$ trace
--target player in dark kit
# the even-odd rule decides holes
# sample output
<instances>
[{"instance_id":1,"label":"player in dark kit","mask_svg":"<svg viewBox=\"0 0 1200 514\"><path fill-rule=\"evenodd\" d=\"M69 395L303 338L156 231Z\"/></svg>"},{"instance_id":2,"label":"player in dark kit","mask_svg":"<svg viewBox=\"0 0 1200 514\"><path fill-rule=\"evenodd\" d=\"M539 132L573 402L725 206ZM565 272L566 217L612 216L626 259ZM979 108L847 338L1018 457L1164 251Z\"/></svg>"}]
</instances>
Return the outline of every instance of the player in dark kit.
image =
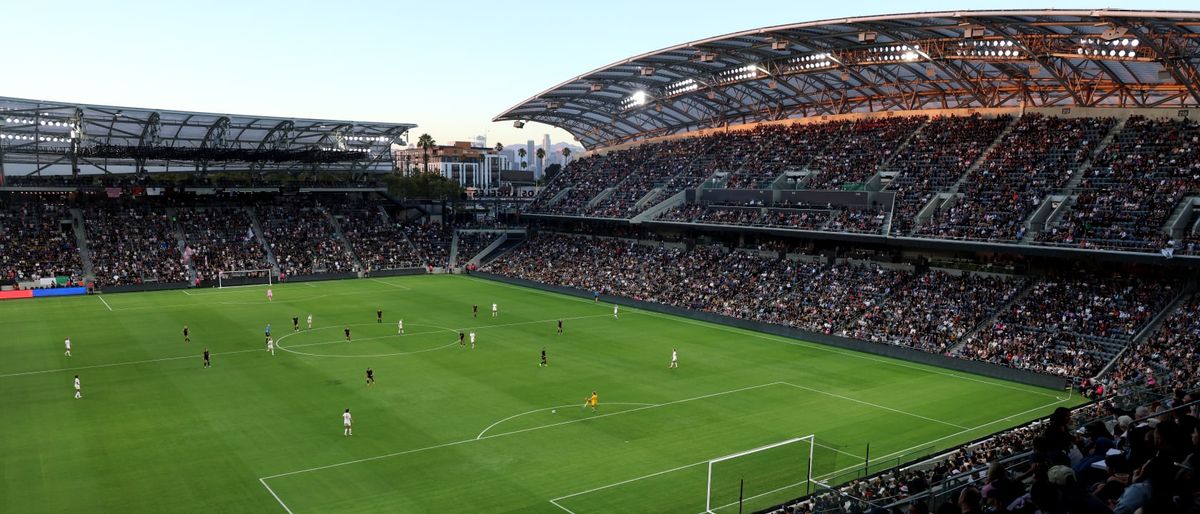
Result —
<instances>
[{"instance_id":1,"label":"player in dark kit","mask_svg":"<svg viewBox=\"0 0 1200 514\"><path fill-rule=\"evenodd\" d=\"M344 330L345 338L347 342L351 342L351 331L347 326Z\"/></svg>"},{"instance_id":2,"label":"player in dark kit","mask_svg":"<svg viewBox=\"0 0 1200 514\"><path fill-rule=\"evenodd\" d=\"M292 319L293 323L293 328L294 332L300 330L299 325L299 317L294 315Z\"/></svg>"},{"instance_id":3,"label":"player in dark kit","mask_svg":"<svg viewBox=\"0 0 1200 514\"><path fill-rule=\"evenodd\" d=\"M477 318L478 306L477 304L473 304L472 309L473 318Z\"/></svg>"},{"instance_id":4,"label":"player in dark kit","mask_svg":"<svg viewBox=\"0 0 1200 514\"><path fill-rule=\"evenodd\" d=\"M377 323L382 323L382 311L381 309L377 309Z\"/></svg>"},{"instance_id":5,"label":"player in dark kit","mask_svg":"<svg viewBox=\"0 0 1200 514\"><path fill-rule=\"evenodd\" d=\"M211 365L210 360L210 352L206 347L203 351L203 367L208 369Z\"/></svg>"},{"instance_id":6,"label":"player in dark kit","mask_svg":"<svg viewBox=\"0 0 1200 514\"><path fill-rule=\"evenodd\" d=\"M373 374L373 370L370 368L366 368L366 384L368 387L373 385L375 381Z\"/></svg>"},{"instance_id":7,"label":"player in dark kit","mask_svg":"<svg viewBox=\"0 0 1200 514\"><path fill-rule=\"evenodd\" d=\"M459 336L460 346L465 346L465 335L463 332L459 332Z\"/></svg>"},{"instance_id":8,"label":"player in dark kit","mask_svg":"<svg viewBox=\"0 0 1200 514\"><path fill-rule=\"evenodd\" d=\"M190 335L189 326L185 325L182 332L183 334L184 342L190 342Z\"/></svg>"},{"instance_id":9,"label":"player in dark kit","mask_svg":"<svg viewBox=\"0 0 1200 514\"><path fill-rule=\"evenodd\" d=\"M562 335L563 331L563 322L560 318L557 322L557 333Z\"/></svg>"},{"instance_id":10,"label":"player in dark kit","mask_svg":"<svg viewBox=\"0 0 1200 514\"><path fill-rule=\"evenodd\" d=\"M539 365L539 366L543 367L548 366L546 351L544 347L541 351L541 361Z\"/></svg>"}]
</instances>

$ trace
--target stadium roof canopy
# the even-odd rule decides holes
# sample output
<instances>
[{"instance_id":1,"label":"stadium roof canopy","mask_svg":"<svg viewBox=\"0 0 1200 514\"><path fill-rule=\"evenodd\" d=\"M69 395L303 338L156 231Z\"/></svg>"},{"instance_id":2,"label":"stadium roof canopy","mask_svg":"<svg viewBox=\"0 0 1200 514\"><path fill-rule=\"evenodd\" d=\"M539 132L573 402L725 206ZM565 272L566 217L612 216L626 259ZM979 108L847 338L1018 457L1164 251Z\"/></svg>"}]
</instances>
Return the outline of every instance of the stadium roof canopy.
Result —
<instances>
[{"instance_id":1,"label":"stadium roof canopy","mask_svg":"<svg viewBox=\"0 0 1200 514\"><path fill-rule=\"evenodd\" d=\"M870 111L1031 106L1132 107L1197 106L1200 102L1200 13L1112 10L1002 10L900 14L818 21L767 27L695 41L632 57L575 77L524 101L497 116L494 120L536 121L563 128L589 148L737 123Z\"/></svg>"},{"instance_id":2,"label":"stadium roof canopy","mask_svg":"<svg viewBox=\"0 0 1200 514\"><path fill-rule=\"evenodd\" d=\"M417 125L401 123L383 123L206 113L105 106L0 97L0 169L9 175L80 173L223 171L295 172L306 171L380 172L393 170L392 144L403 144L406 133Z\"/></svg>"}]
</instances>

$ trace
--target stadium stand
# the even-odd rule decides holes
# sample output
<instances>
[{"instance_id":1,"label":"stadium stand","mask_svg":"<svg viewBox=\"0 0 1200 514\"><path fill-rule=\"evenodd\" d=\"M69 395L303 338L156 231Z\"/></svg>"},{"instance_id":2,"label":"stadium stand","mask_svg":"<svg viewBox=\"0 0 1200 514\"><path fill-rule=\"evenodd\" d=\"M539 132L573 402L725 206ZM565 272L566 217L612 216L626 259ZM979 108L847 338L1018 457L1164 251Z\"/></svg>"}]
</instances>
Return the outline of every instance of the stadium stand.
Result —
<instances>
[{"instance_id":1,"label":"stadium stand","mask_svg":"<svg viewBox=\"0 0 1200 514\"><path fill-rule=\"evenodd\" d=\"M1178 306L1151 337L1134 346L1129 347L1121 357L1112 373L1112 382L1137 384L1150 388L1161 386L1176 388L1190 388L1200 375L1200 354L1196 343L1200 340L1200 293Z\"/></svg>"},{"instance_id":2,"label":"stadium stand","mask_svg":"<svg viewBox=\"0 0 1200 514\"><path fill-rule=\"evenodd\" d=\"M34 281L40 278L61 276L82 277L82 263L74 235L63 230L62 223L72 217L65 205L54 203L43 203L39 201L21 201L9 203L0 212L0 277L12 282Z\"/></svg>"},{"instance_id":3,"label":"stadium stand","mask_svg":"<svg viewBox=\"0 0 1200 514\"><path fill-rule=\"evenodd\" d=\"M174 222L161 206L140 205L136 206L100 206L89 207L83 213L95 275L98 285L132 285L155 282L165 283L189 281L188 274L175 232Z\"/></svg>"},{"instance_id":4,"label":"stadium stand","mask_svg":"<svg viewBox=\"0 0 1200 514\"><path fill-rule=\"evenodd\" d=\"M342 242L336 238L331 223L319 206L310 206L287 203L264 206L260 211L265 238L277 261L280 272L288 276L304 275L320 273L342 273L352 271L353 264Z\"/></svg>"},{"instance_id":5,"label":"stadium stand","mask_svg":"<svg viewBox=\"0 0 1200 514\"><path fill-rule=\"evenodd\" d=\"M354 253L365 268L370 271L420 267L425 261L408 240L402 227L394 223L376 207L370 206L359 208L346 207L344 204L335 210L335 217L339 218L343 234L350 243Z\"/></svg>"},{"instance_id":6,"label":"stadium stand","mask_svg":"<svg viewBox=\"0 0 1200 514\"><path fill-rule=\"evenodd\" d=\"M453 236L453 229L438 223L431 223L422 225L410 224L402 226L406 239L411 242L417 254L422 260L422 266L445 267L449 265L449 254Z\"/></svg>"},{"instance_id":7,"label":"stadium stand","mask_svg":"<svg viewBox=\"0 0 1200 514\"><path fill-rule=\"evenodd\" d=\"M968 340L959 353L963 357L1072 377L1091 377L1101 370L1105 363L1127 346L1140 329L1179 292L1170 285L1149 279L1133 281L1076 279L1070 280L1047 279L1034 285L1031 291L1000 314L992 325Z\"/></svg>"},{"instance_id":8,"label":"stadium stand","mask_svg":"<svg viewBox=\"0 0 1200 514\"><path fill-rule=\"evenodd\" d=\"M271 267L266 254L254 233L252 219L244 207L229 206L180 208L178 212L178 223L183 231L187 247L191 252L190 261L196 270L198 279L203 281L216 280L221 271L267 269Z\"/></svg>"},{"instance_id":9,"label":"stadium stand","mask_svg":"<svg viewBox=\"0 0 1200 514\"><path fill-rule=\"evenodd\" d=\"M990 118L975 115L964 117L935 117L881 170L896 173L887 189L897 192L899 196L894 213L891 234L906 235L910 233L918 213L933 197L935 193L949 189L1000 135L1013 119L1010 115Z\"/></svg>"},{"instance_id":10,"label":"stadium stand","mask_svg":"<svg viewBox=\"0 0 1200 514\"><path fill-rule=\"evenodd\" d=\"M499 234L495 232L465 231L458 231L456 237L458 238L457 249L457 256L454 266L457 267L465 266L472 258L496 240Z\"/></svg>"},{"instance_id":11,"label":"stadium stand","mask_svg":"<svg viewBox=\"0 0 1200 514\"><path fill-rule=\"evenodd\" d=\"M1135 115L1130 118L1115 139L1097 159L1082 181L1079 195L1066 219L1059 225L1039 234L1038 241L1049 244L1134 251L1157 252L1165 246L1169 237L1163 229L1168 217L1186 195L1200 193L1200 124L1189 120L1153 120Z\"/></svg>"},{"instance_id":12,"label":"stadium stand","mask_svg":"<svg viewBox=\"0 0 1200 514\"><path fill-rule=\"evenodd\" d=\"M845 335L875 342L909 346L937 353L947 354L973 329L1010 301L1025 285L1026 279L1020 277L967 273L959 274L935 270L921 275L904 284L899 291L882 302L871 306L862 317L844 331Z\"/></svg>"},{"instance_id":13,"label":"stadium stand","mask_svg":"<svg viewBox=\"0 0 1200 514\"><path fill-rule=\"evenodd\" d=\"M1092 155L1100 141L1117 121L1112 118L1060 118L1032 114L1021 117L1012 129L984 159L963 183L963 196L950 205L941 206L930 221L916 230L917 236L998 241L1014 241L1023 238L1025 218L1051 193L1065 186L1083 162Z\"/></svg>"}]
</instances>

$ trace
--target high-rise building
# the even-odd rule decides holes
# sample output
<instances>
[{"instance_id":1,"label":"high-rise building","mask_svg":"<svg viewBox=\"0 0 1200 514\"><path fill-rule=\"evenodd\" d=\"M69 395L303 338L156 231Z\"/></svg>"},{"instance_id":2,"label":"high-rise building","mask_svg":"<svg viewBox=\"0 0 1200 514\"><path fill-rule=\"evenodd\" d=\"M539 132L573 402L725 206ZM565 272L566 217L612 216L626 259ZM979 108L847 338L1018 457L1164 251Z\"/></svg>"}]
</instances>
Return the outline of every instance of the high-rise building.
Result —
<instances>
[{"instance_id":1,"label":"high-rise building","mask_svg":"<svg viewBox=\"0 0 1200 514\"><path fill-rule=\"evenodd\" d=\"M526 147L527 154L525 158L526 162L536 162L536 154L535 145L533 140L528 140ZM542 174L540 168L537 168L535 163L534 165L534 179L536 180L541 179Z\"/></svg>"},{"instance_id":2,"label":"high-rise building","mask_svg":"<svg viewBox=\"0 0 1200 514\"><path fill-rule=\"evenodd\" d=\"M542 146L546 154L545 163L543 164L543 168L555 162L555 157L549 134L544 134Z\"/></svg>"}]
</instances>

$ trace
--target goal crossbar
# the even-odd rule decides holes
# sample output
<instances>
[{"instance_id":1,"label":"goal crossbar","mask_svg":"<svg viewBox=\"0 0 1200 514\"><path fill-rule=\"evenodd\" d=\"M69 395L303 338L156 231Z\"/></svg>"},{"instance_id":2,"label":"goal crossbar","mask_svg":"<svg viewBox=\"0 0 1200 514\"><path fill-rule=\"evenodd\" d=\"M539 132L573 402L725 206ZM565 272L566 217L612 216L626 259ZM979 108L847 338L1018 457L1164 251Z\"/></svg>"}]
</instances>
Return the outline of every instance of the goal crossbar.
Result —
<instances>
[{"instance_id":1,"label":"goal crossbar","mask_svg":"<svg viewBox=\"0 0 1200 514\"><path fill-rule=\"evenodd\" d=\"M815 439L815 433L805 436L793 438L724 456L709 460L707 464L707 476L705 513L713 514L712 496L713 466L718 463L773 449L779 447L804 441L809 441L808 456L808 462L806 468L805 482L813 481L812 470L812 464L814 455ZM719 505L718 509L724 507Z\"/></svg>"}]
</instances>

